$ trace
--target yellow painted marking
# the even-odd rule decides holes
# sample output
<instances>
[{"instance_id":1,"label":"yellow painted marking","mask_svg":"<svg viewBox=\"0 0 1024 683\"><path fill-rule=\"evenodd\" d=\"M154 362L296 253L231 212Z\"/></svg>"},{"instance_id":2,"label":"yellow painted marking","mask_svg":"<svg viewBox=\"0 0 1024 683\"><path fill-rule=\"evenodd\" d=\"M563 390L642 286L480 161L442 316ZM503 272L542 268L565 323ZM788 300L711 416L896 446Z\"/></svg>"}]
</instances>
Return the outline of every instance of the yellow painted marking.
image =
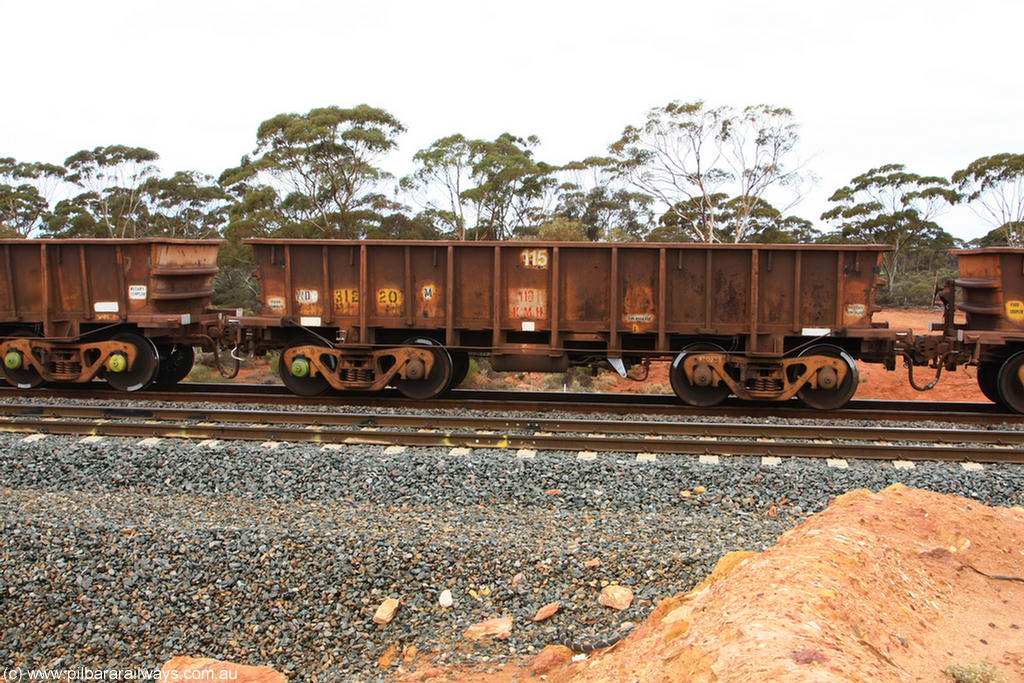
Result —
<instances>
[{"instance_id":1,"label":"yellow painted marking","mask_svg":"<svg viewBox=\"0 0 1024 683\"><path fill-rule=\"evenodd\" d=\"M780 457L772 456L762 456L761 461L761 466L776 466L781 464L782 460Z\"/></svg>"},{"instance_id":2,"label":"yellow painted marking","mask_svg":"<svg viewBox=\"0 0 1024 683\"><path fill-rule=\"evenodd\" d=\"M845 469L849 467L848 463L845 459L835 458L830 458L826 460L826 466L841 469Z\"/></svg>"},{"instance_id":3,"label":"yellow painted marking","mask_svg":"<svg viewBox=\"0 0 1024 683\"><path fill-rule=\"evenodd\" d=\"M1007 300L1005 304L1006 317L1012 322L1019 323L1024 321L1024 301L1016 300Z\"/></svg>"},{"instance_id":4,"label":"yellow painted marking","mask_svg":"<svg viewBox=\"0 0 1024 683\"><path fill-rule=\"evenodd\" d=\"M156 437L152 437L141 440L138 443L139 446L148 447L153 447L159 444L163 439Z\"/></svg>"},{"instance_id":5,"label":"yellow painted marking","mask_svg":"<svg viewBox=\"0 0 1024 683\"><path fill-rule=\"evenodd\" d=\"M548 250L544 248L523 249L520 254L520 258L524 266L528 268L543 269L548 269L549 257Z\"/></svg>"},{"instance_id":6,"label":"yellow painted marking","mask_svg":"<svg viewBox=\"0 0 1024 683\"><path fill-rule=\"evenodd\" d=\"M389 316L398 315L402 313L403 299L403 294L400 289L391 287L385 287L377 289L376 302L376 308L378 315Z\"/></svg>"},{"instance_id":7,"label":"yellow painted marking","mask_svg":"<svg viewBox=\"0 0 1024 683\"><path fill-rule=\"evenodd\" d=\"M638 453L636 458L637 462L655 462L657 459L657 455L654 453Z\"/></svg>"},{"instance_id":8,"label":"yellow painted marking","mask_svg":"<svg viewBox=\"0 0 1024 683\"><path fill-rule=\"evenodd\" d=\"M393 445L388 447L384 451L384 455L392 455L399 454L407 450L406 446Z\"/></svg>"},{"instance_id":9,"label":"yellow painted marking","mask_svg":"<svg viewBox=\"0 0 1024 683\"><path fill-rule=\"evenodd\" d=\"M715 455L700 455L698 462L701 464L719 464L719 456Z\"/></svg>"},{"instance_id":10,"label":"yellow painted marking","mask_svg":"<svg viewBox=\"0 0 1024 683\"><path fill-rule=\"evenodd\" d=\"M23 442L30 443L36 442L46 438L47 435L43 434L36 433L26 437L22 439Z\"/></svg>"},{"instance_id":11,"label":"yellow painted marking","mask_svg":"<svg viewBox=\"0 0 1024 683\"><path fill-rule=\"evenodd\" d=\"M359 314L359 290L356 288L342 288L334 290L334 299L335 309L339 315L346 316L354 316Z\"/></svg>"},{"instance_id":12,"label":"yellow painted marking","mask_svg":"<svg viewBox=\"0 0 1024 683\"><path fill-rule=\"evenodd\" d=\"M532 449L519 449L516 454L518 458L525 459L531 459L535 458L537 451Z\"/></svg>"}]
</instances>

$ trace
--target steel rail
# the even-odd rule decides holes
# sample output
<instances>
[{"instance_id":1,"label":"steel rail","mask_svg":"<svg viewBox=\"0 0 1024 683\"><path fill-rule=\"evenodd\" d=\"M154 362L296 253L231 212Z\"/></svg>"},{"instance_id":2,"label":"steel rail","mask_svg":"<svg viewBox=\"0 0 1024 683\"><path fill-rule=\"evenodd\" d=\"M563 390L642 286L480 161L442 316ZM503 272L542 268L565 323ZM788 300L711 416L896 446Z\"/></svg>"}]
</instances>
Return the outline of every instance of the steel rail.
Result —
<instances>
[{"instance_id":1,"label":"steel rail","mask_svg":"<svg viewBox=\"0 0 1024 683\"><path fill-rule=\"evenodd\" d=\"M986 444L969 446L945 444L913 445L894 443L827 442L823 439L812 441L792 441L774 437L746 438L692 438L609 435L589 436L541 433L525 434L447 431L443 429L412 431L382 431L375 427L343 428L315 425L222 424L143 421L112 421L108 418L72 421L65 419L11 417L0 422L0 432L106 436L298 442L303 443L365 445L393 445L427 447L460 447L494 449L519 449L691 455L860 458L894 460L929 460L1024 463L1024 448Z\"/></svg>"},{"instance_id":2,"label":"steel rail","mask_svg":"<svg viewBox=\"0 0 1024 683\"><path fill-rule=\"evenodd\" d=\"M278 425L352 426L363 430L384 428L415 429L469 430L477 433L491 431L539 433L565 433L585 435L589 438L603 438L605 434L660 436L683 436L704 439L730 438L865 441L879 444L906 441L922 443L953 444L973 443L1009 446L1024 445L1024 431L947 429L898 427L863 427L836 425L714 423L704 422L595 420L551 418L517 418L456 415L411 415L277 411L204 408L200 409L169 407L144 408L107 405L88 406L64 404L0 405L0 417L108 420L151 420L210 423Z\"/></svg>"},{"instance_id":3,"label":"steel rail","mask_svg":"<svg viewBox=\"0 0 1024 683\"><path fill-rule=\"evenodd\" d=\"M30 398L84 398L106 400L194 401L278 405L314 405L413 408L462 409L469 407L484 410L568 411L621 414L635 413L650 414L740 416L755 417L770 416L813 419L889 420L901 422L937 420L948 422L987 424L1015 423L1024 420L1022 415L1004 412L992 403L855 400L841 410L825 412L807 408L796 400L779 403L754 403L730 400L711 408L699 408L681 404L675 396L662 394L611 394L555 392L517 392L494 390L455 390L444 396L427 400L410 400L391 390L370 394L331 394L313 397L291 395L283 386L221 383L183 383L171 390L148 390L127 394L107 389L99 382L88 385L39 388L28 391L0 386L0 398L7 395Z\"/></svg>"}]
</instances>

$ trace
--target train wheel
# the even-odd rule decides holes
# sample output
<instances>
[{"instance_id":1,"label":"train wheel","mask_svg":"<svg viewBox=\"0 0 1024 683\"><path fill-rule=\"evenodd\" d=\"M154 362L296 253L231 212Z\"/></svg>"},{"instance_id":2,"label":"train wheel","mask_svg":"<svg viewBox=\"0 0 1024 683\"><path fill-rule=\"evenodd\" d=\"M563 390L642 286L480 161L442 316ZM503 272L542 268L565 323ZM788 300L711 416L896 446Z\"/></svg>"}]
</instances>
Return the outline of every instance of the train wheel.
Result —
<instances>
[{"instance_id":1,"label":"train wheel","mask_svg":"<svg viewBox=\"0 0 1024 683\"><path fill-rule=\"evenodd\" d=\"M189 345L175 344L157 346L160 358L159 368L154 383L163 387L173 386L185 378L192 370L195 359L195 353L193 347Z\"/></svg>"},{"instance_id":2,"label":"train wheel","mask_svg":"<svg viewBox=\"0 0 1024 683\"><path fill-rule=\"evenodd\" d=\"M720 346L712 343L701 342L692 344L684 348L673 361L670 370L670 379L673 390L680 399L693 406L708 407L721 403L730 393L729 387L723 383L710 384L713 380L710 369L705 366L698 366L695 370L698 380L707 381L708 385L703 385L700 381L691 384L684 371L683 364L688 355L704 352L725 352Z\"/></svg>"},{"instance_id":3,"label":"train wheel","mask_svg":"<svg viewBox=\"0 0 1024 683\"><path fill-rule=\"evenodd\" d=\"M282 359L279 363L279 373L285 386L294 394L304 396L315 396L325 394L330 388L330 383L321 375L311 375L311 359L304 355L297 355L287 367L283 361L283 354ZM320 346L326 348L326 344L321 340L311 337L305 337L297 340L290 348L301 346Z\"/></svg>"},{"instance_id":4,"label":"train wheel","mask_svg":"<svg viewBox=\"0 0 1024 683\"><path fill-rule=\"evenodd\" d=\"M431 346L430 350L434 357L434 362L429 374L423 377L400 379L393 380L394 386L407 398L421 400L433 398L447 389L453 376L453 363L452 358L448 351L434 340L424 337L407 340L406 344L421 346Z\"/></svg>"},{"instance_id":5,"label":"train wheel","mask_svg":"<svg viewBox=\"0 0 1024 683\"><path fill-rule=\"evenodd\" d=\"M979 388L986 398L999 405L1004 405L999 394L999 377L1000 365L997 363L982 363L977 368L976 377Z\"/></svg>"},{"instance_id":6,"label":"train wheel","mask_svg":"<svg viewBox=\"0 0 1024 683\"><path fill-rule=\"evenodd\" d=\"M806 385L798 391L798 397L809 407L821 410L835 410L846 404L854 395L859 383L859 372L855 361L849 354L837 346L829 345L816 345L808 348L799 354L800 357L825 356L842 359L846 365L847 372L842 382L835 382L835 372L828 372L823 369L819 371L818 388L814 389Z\"/></svg>"},{"instance_id":7,"label":"train wheel","mask_svg":"<svg viewBox=\"0 0 1024 683\"><path fill-rule=\"evenodd\" d=\"M3 360L2 373L9 383L21 389L26 389L38 386L44 381L36 369L25 365L21 352L10 351ZM37 336L32 330L17 330L8 336L13 338L22 337L35 337Z\"/></svg>"},{"instance_id":8,"label":"train wheel","mask_svg":"<svg viewBox=\"0 0 1024 683\"><path fill-rule=\"evenodd\" d=\"M157 349L152 340L133 333L121 333L114 336L112 340L134 345L136 352L136 356L131 368L127 367L125 356L119 353L115 353L107 360L104 378L115 389L128 392L140 390L149 385L157 375L159 368L159 358Z\"/></svg>"},{"instance_id":9,"label":"train wheel","mask_svg":"<svg viewBox=\"0 0 1024 683\"><path fill-rule=\"evenodd\" d=\"M998 374L998 390L1002 404L1018 413L1024 413L1024 351L1015 354L1006 360L1001 367Z\"/></svg>"},{"instance_id":10,"label":"train wheel","mask_svg":"<svg viewBox=\"0 0 1024 683\"><path fill-rule=\"evenodd\" d=\"M452 362L452 376L447 389L453 389L458 387L466 378L468 374L470 366L470 361L469 354L465 352L455 351L449 352Z\"/></svg>"}]
</instances>

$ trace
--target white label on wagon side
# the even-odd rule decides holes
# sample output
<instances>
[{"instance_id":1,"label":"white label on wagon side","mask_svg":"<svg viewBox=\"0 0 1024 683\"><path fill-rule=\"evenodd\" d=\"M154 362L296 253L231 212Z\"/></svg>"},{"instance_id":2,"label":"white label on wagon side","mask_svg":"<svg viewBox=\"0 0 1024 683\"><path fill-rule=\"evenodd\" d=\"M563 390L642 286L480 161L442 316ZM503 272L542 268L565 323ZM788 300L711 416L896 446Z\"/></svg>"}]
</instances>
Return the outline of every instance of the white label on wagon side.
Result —
<instances>
[{"instance_id":1,"label":"white label on wagon side","mask_svg":"<svg viewBox=\"0 0 1024 683\"><path fill-rule=\"evenodd\" d=\"M119 312L119 303L115 301L98 301L94 303L94 312L99 313L115 313Z\"/></svg>"},{"instance_id":2,"label":"white label on wagon side","mask_svg":"<svg viewBox=\"0 0 1024 683\"><path fill-rule=\"evenodd\" d=\"M319 291L315 289L298 289L296 292L296 301L301 304L308 304L317 303L319 298Z\"/></svg>"},{"instance_id":3,"label":"white label on wagon side","mask_svg":"<svg viewBox=\"0 0 1024 683\"><path fill-rule=\"evenodd\" d=\"M300 319L300 325L306 327L318 327L322 325L322 318L318 316L301 316Z\"/></svg>"},{"instance_id":4,"label":"white label on wagon side","mask_svg":"<svg viewBox=\"0 0 1024 683\"><path fill-rule=\"evenodd\" d=\"M129 285L129 298L132 300L146 300L147 296L148 290L146 285Z\"/></svg>"},{"instance_id":5,"label":"white label on wagon side","mask_svg":"<svg viewBox=\"0 0 1024 683\"><path fill-rule=\"evenodd\" d=\"M801 334L804 336L811 336L816 337L829 335L831 332L831 328L802 328Z\"/></svg>"},{"instance_id":6,"label":"white label on wagon side","mask_svg":"<svg viewBox=\"0 0 1024 683\"><path fill-rule=\"evenodd\" d=\"M185 313L187 314L181 314L181 324L183 325L187 325L191 324L191 314Z\"/></svg>"},{"instance_id":7,"label":"white label on wagon side","mask_svg":"<svg viewBox=\"0 0 1024 683\"><path fill-rule=\"evenodd\" d=\"M535 322L531 321L522 321L521 331L535 331Z\"/></svg>"}]
</instances>

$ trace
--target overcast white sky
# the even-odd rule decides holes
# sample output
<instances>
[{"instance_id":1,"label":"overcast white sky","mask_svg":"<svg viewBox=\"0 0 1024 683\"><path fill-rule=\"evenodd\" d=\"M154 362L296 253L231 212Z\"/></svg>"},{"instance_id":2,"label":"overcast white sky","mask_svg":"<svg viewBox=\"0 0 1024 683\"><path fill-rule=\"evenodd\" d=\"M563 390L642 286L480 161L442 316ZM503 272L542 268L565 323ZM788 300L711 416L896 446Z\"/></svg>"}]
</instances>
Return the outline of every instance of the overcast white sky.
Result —
<instances>
[{"instance_id":1,"label":"overcast white sky","mask_svg":"<svg viewBox=\"0 0 1024 683\"><path fill-rule=\"evenodd\" d=\"M801 153L821 182L793 212L817 223L829 195L856 175L887 162L905 163L912 172L947 176L978 157L1003 152L1024 152L1024 98L1020 32L1024 22L1024 2L1013 0L845 1L653 0L587 1L308 1L0 0L4 103L0 108L0 154L24 161L60 162L77 150L118 143L157 150L163 173L194 169L216 176L254 148L257 125L278 113L365 103L387 109L409 128L386 166L398 175L410 170L411 155L437 138L456 132L475 137L493 137L503 132L541 137L537 157L554 164L604 153L626 125L641 123L647 110L670 101L703 99L712 105L769 104L791 108L802 129ZM990 229L968 212L958 209L939 220L958 237L974 238Z\"/></svg>"}]
</instances>

